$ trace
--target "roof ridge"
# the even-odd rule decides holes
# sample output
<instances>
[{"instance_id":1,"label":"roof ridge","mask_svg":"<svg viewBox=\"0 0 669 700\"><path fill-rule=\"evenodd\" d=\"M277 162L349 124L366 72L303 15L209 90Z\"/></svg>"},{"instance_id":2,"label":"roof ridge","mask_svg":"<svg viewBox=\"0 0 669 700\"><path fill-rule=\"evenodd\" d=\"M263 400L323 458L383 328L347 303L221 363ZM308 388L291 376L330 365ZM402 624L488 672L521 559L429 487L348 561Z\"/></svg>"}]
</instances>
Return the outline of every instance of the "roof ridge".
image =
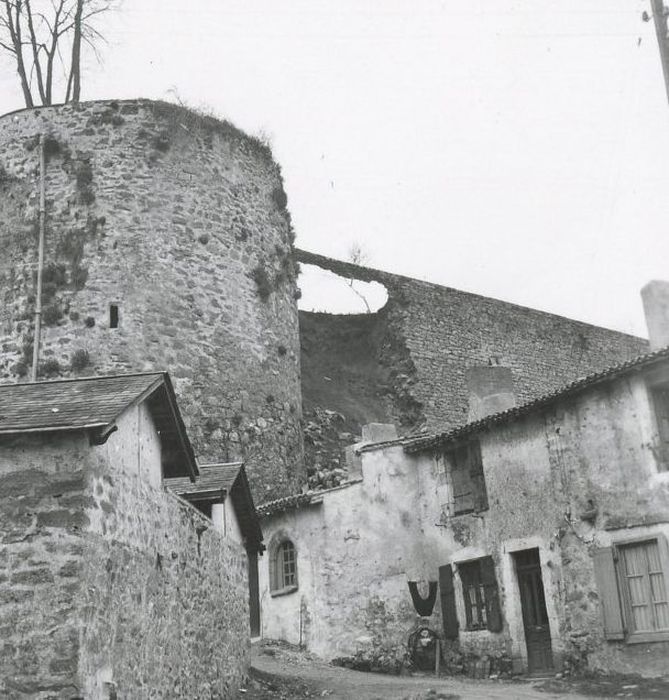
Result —
<instances>
[{"instance_id":1,"label":"roof ridge","mask_svg":"<svg viewBox=\"0 0 669 700\"><path fill-rule=\"evenodd\" d=\"M403 445L406 452L416 452L448 442L481 428L499 424L508 419L526 415L531 409L548 404L554 401L587 388L601 381L616 377L628 371L640 368L659 360L669 358L669 346L668 346L576 379L552 392L548 392L525 403L465 424L444 432L431 435L404 439ZM374 444L369 444L366 451L374 448Z\"/></svg>"},{"instance_id":2,"label":"roof ridge","mask_svg":"<svg viewBox=\"0 0 669 700\"><path fill-rule=\"evenodd\" d=\"M148 372L136 372L116 374L93 375L82 377L65 377L53 379L45 379L36 381L18 382L0 382L0 390L4 387L25 386L36 386L46 384L51 384L71 382L79 382L117 378L122 378L142 376L149 376L166 375L168 370L157 370Z\"/></svg>"}]
</instances>

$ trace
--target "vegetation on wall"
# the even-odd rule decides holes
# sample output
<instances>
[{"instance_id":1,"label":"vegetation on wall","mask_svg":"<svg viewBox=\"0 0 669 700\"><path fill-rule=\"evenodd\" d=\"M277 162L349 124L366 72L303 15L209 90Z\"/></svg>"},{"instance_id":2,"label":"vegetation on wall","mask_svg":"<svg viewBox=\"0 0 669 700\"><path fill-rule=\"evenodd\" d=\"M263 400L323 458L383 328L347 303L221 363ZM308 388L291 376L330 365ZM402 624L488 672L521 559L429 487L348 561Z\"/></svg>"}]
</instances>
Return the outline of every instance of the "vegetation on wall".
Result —
<instances>
[{"instance_id":1,"label":"vegetation on wall","mask_svg":"<svg viewBox=\"0 0 669 700\"><path fill-rule=\"evenodd\" d=\"M75 351L72 356L70 363L71 369L76 372L82 370L87 367L90 363L90 357L88 351L80 348Z\"/></svg>"},{"instance_id":2,"label":"vegetation on wall","mask_svg":"<svg viewBox=\"0 0 669 700\"><path fill-rule=\"evenodd\" d=\"M256 290L258 295L262 301L266 301L269 297L273 290L273 286L268 273L264 265L259 263L251 272L251 276L255 283L257 288Z\"/></svg>"}]
</instances>

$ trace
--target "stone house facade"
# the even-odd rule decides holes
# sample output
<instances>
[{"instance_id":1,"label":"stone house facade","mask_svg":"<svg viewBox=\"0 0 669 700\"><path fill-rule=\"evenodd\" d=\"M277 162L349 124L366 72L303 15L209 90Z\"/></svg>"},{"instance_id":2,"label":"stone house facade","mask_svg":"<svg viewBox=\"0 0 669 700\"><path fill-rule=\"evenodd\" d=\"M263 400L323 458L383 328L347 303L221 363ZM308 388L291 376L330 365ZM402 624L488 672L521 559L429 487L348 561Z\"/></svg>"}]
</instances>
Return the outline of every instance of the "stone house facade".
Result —
<instances>
[{"instance_id":1,"label":"stone house facade","mask_svg":"<svg viewBox=\"0 0 669 700\"><path fill-rule=\"evenodd\" d=\"M238 535L226 537L214 523L186 500L164 487L166 479L197 480L199 471L167 374L153 373L0 386L0 694L4 698L53 698L190 697L233 698L246 672L249 632L246 547L253 546ZM231 518L241 524L238 530L245 536L244 519L255 511L239 512L233 500Z\"/></svg>"},{"instance_id":2,"label":"stone house facade","mask_svg":"<svg viewBox=\"0 0 669 700\"><path fill-rule=\"evenodd\" d=\"M263 634L303 644L326 658L361 655L378 659L398 659L405 653L410 633L423 624L438 633L446 650L461 658L485 659L493 670L506 667L535 673L589 667L666 675L669 635L669 349L661 347L669 320L668 284L652 283L644 292L653 352L574 382L547 395L515 407L506 367L471 367L470 421L457 429L411 439L394 439L390 427L371 426L349 461L355 477L338 488L269 503L261 511L269 555L262 576ZM289 587L275 571L282 568L286 548L292 549Z\"/></svg>"}]
</instances>

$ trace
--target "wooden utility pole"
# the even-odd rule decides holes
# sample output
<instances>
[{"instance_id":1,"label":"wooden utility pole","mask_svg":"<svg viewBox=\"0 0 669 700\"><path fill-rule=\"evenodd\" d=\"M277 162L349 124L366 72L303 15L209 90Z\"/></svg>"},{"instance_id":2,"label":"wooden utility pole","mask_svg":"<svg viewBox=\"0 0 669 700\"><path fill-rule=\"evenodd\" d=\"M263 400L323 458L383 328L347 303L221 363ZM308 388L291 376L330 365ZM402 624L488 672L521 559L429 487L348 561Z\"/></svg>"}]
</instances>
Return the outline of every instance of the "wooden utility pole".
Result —
<instances>
[{"instance_id":1,"label":"wooden utility pole","mask_svg":"<svg viewBox=\"0 0 669 700\"><path fill-rule=\"evenodd\" d=\"M40 176L39 219L38 264L34 329L33 350L31 381L37 381L39 356L41 339L42 293L42 285L44 261L45 229L46 206L45 189L46 164L45 151L45 136L41 133L39 141Z\"/></svg>"},{"instance_id":2,"label":"wooden utility pole","mask_svg":"<svg viewBox=\"0 0 669 700\"><path fill-rule=\"evenodd\" d=\"M668 100L669 98L669 35L667 21L669 13L669 9L665 5L665 0L651 0L652 13L658 42L665 84Z\"/></svg>"}]
</instances>

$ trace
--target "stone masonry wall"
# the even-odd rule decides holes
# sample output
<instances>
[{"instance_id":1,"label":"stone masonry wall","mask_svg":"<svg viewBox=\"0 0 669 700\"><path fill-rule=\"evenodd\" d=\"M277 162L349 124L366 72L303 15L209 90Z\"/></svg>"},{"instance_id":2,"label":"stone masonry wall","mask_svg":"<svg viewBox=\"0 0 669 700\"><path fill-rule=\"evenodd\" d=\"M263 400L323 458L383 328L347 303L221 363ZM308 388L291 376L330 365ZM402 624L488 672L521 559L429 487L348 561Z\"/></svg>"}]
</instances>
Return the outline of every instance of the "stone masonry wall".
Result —
<instances>
[{"instance_id":1,"label":"stone masonry wall","mask_svg":"<svg viewBox=\"0 0 669 700\"><path fill-rule=\"evenodd\" d=\"M17 698L71 698L79 696L77 674L79 643L79 626L76 614L76 602L80 594L84 552L82 530L86 520L83 512L87 442L83 437L34 437L19 440L3 438L0 448L0 697L10 700Z\"/></svg>"},{"instance_id":2,"label":"stone masonry wall","mask_svg":"<svg viewBox=\"0 0 669 700\"><path fill-rule=\"evenodd\" d=\"M86 557L82 575L82 630L79 672L85 697L108 697L103 693L113 689L119 698L162 697L226 699L236 697L248 663L249 628L247 562L243 547L214 531L211 521L174 495L153 488L126 472L110 471L102 460L90 474L89 489L91 500L88 512L91 524L86 535Z\"/></svg>"},{"instance_id":3,"label":"stone masonry wall","mask_svg":"<svg viewBox=\"0 0 669 700\"><path fill-rule=\"evenodd\" d=\"M33 345L39 197L39 134L46 134L47 175L46 180L47 218L43 302L43 335L40 377L168 369L173 378L189 433L200 457L210 460L245 458L257 502L299 489L302 478L301 406L295 276L292 254L293 235L279 168L264 145L227 124L166 103L135 100L70 105L22 111L0 117L0 362L0 381L22 381L29 372ZM111 328L111 304L118 306L118 328Z\"/></svg>"},{"instance_id":4,"label":"stone masonry wall","mask_svg":"<svg viewBox=\"0 0 669 700\"><path fill-rule=\"evenodd\" d=\"M249 628L247 561L243 547L215 531L211 521L185 502L151 483L152 466L159 460L155 431L142 430L141 435L130 434L125 427L138 424L135 412L104 446L92 448L85 436L31 436L1 441L0 453L0 697L45 699L170 697L226 699L235 697L247 669Z\"/></svg>"},{"instance_id":5,"label":"stone masonry wall","mask_svg":"<svg viewBox=\"0 0 669 700\"><path fill-rule=\"evenodd\" d=\"M304 251L295 251L301 263L315 265L349 279L380 282L390 295L386 306L377 313L381 321L371 325L376 336L370 344L377 348L378 364L387 368L387 384L379 387L379 393L389 412L404 434L421 427L440 432L467 422L468 411L467 368L477 365L499 365L512 368L517 402L521 403L561 387L579 377L625 361L648 351L646 340L551 314L417 280L334 260ZM327 335L327 328L338 323L337 317L320 314L300 314L307 317L310 329L319 323L327 327L320 334ZM325 403L321 407L344 412L342 407ZM318 395L308 396L310 404L318 404ZM342 373L351 374L350 368L343 367Z\"/></svg>"}]
</instances>

